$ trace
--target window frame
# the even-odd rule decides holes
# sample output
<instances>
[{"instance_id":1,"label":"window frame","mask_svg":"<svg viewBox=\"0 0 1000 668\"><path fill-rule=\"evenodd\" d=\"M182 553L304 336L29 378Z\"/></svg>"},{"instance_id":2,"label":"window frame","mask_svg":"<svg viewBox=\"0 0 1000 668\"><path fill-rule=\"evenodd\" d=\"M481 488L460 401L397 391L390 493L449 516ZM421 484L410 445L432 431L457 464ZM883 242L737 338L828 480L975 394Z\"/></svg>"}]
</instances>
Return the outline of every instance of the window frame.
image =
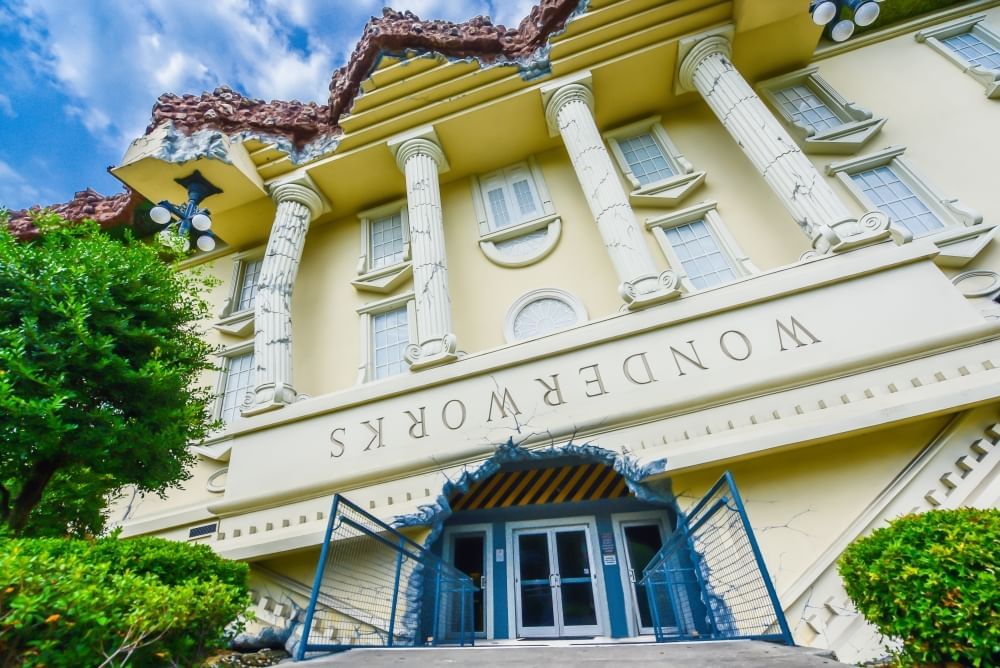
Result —
<instances>
[{"instance_id":1,"label":"window frame","mask_svg":"<svg viewBox=\"0 0 1000 668\"><path fill-rule=\"evenodd\" d=\"M535 156L531 156L526 159L486 173L472 176L470 180L475 214L477 219L480 249L488 259L499 266L514 268L530 265L546 257L555 247L561 235L561 220L556 211L542 172ZM532 177L529 181L540 207L539 216L500 228L495 227L487 200L486 181L495 175L516 169L525 170ZM504 243L544 230L544 238L527 253L522 254L505 251Z\"/></svg>"},{"instance_id":2,"label":"window frame","mask_svg":"<svg viewBox=\"0 0 1000 668\"><path fill-rule=\"evenodd\" d=\"M631 187L629 194L630 203L637 206L673 207L704 182L706 171L697 171L675 144L661 122L661 116L652 116L606 131L603 135L622 174ZM635 175L620 144L620 140L636 137L643 134L650 134L675 175L647 184L643 185Z\"/></svg>"},{"instance_id":3,"label":"window frame","mask_svg":"<svg viewBox=\"0 0 1000 668\"><path fill-rule=\"evenodd\" d=\"M356 310L359 316L360 342L360 359L356 384L387 380L395 376L378 379L375 378L375 356L373 316L405 307L407 316L408 345L416 344L418 340L416 324L416 312L415 297L412 291L377 301L367 303Z\"/></svg>"},{"instance_id":4,"label":"window frame","mask_svg":"<svg viewBox=\"0 0 1000 668\"><path fill-rule=\"evenodd\" d=\"M991 99L1000 99L1000 68L988 68L971 63L942 41L945 38L967 33L973 34L993 49L1000 51L1000 34L985 22L986 14L978 14L918 31L914 36L917 42L925 43L946 58L964 72L984 86L986 96Z\"/></svg>"},{"instance_id":5,"label":"window frame","mask_svg":"<svg viewBox=\"0 0 1000 668\"><path fill-rule=\"evenodd\" d=\"M758 90L774 111L779 116L807 153L832 153L853 154L881 130L887 119L874 116L872 112L847 100L818 73L818 67L814 66L788 73L759 83ZM796 86L805 86L841 121L839 125L821 131L809 124L799 122L785 109L778 98L778 93Z\"/></svg>"},{"instance_id":6,"label":"window frame","mask_svg":"<svg viewBox=\"0 0 1000 668\"><path fill-rule=\"evenodd\" d=\"M243 337L252 335L254 331L254 306L244 309L237 309L245 277L245 272L248 262L255 260L263 260L266 248L262 245L233 254L233 265L228 294L218 314L219 320L214 326L220 331L233 336Z\"/></svg>"},{"instance_id":7,"label":"window frame","mask_svg":"<svg viewBox=\"0 0 1000 668\"><path fill-rule=\"evenodd\" d=\"M512 303L505 316L503 330L505 341L510 344L519 343L536 339L570 330L585 324L589 321L589 316L581 300L570 292L557 288L542 288L532 290L522 295ZM520 339L516 338L514 331L514 326L516 318L523 309L531 303L541 299L555 299L563 302L570 306L577 317L577 321L574 325L538 336Z\"/></svg>"},{"instance_id":8,"label":"window frame","mask_svg":"<svg viewBox=\"0 0 1000 668\"><path fill-rule=\"evenodd\" d=\"M212 408L214 420L222 420L222 415L224 395L228 381L230 366L233 359L248 354L254 355L254 344L252 340L225 348L217 354L220 360L220 364L215 386L215 397ZM236 406L233 422L224 423L221 431L227 431L237 420L241 419L241 407L243 402L239 402ZM247 392L252 392L254 386L252 382ZM256 359L252 364L256 366Z\"/></svg>"},{"instance_id":9,"label":"window frame","mask_svg":"<svg viewBox=\"0 0 1000 668\"><path fill-rule=\"evenodd\" d=\"M671 269L677 276L686 293L702 292L726 286L759 272L759 270L742 250L730 233L718 211L718 203L712 199L693 206L666 214L647 218L645 222L646 228L652 231ZM694 286L681 260L670 241L666 231L679 226L701 220L705 223L720 250L726 258L735 275L732 281L699 289Z\"/></svg>"},{"instance_id":10,"label":"window frame","mask_svg":"<svg viewBox=\"0 0 1000 668\"><path fill-rule=\"evenodd\" d=\"M412 266L407 202L405 198L396 200L357 213L360 224L360 251L356 268L357 278L351 282L358 290L389 294L412 276ZM377 268L372 268L372 235L374 222L395 215L400 215L402 225L403 247L403 257L400 261Z\"/></svg>"}]
</instances>

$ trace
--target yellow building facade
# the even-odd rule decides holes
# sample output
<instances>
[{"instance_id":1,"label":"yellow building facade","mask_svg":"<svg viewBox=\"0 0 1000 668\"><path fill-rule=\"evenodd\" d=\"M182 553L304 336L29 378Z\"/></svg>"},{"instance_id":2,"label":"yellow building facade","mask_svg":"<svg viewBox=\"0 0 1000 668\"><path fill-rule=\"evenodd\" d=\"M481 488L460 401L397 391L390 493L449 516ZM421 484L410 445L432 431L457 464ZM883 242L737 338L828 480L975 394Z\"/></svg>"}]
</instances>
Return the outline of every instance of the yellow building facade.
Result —
<instances>
[{"instance_id":1,"label":"yellow building facade","mask_svg":"<svg viewBox=\"0 0 1000 668\"><path fill-rule=\"evenodd\" d=\"M853 661L879 655L880 640L851 607L835 569L845 545L900 514L934 508L997 505L1000 426L1000 252L991 240L1000 217L1000 108L994 67L969 60L1000 53L1000 2L969 2L832 45L823 41L804 0L592 0L588 3L547 1L516 31L432 23L393 13L371 23L349 66L333 80L331 106L307 108L246 100L228 90L160 103L149 133L134 142L114 174L149 201L185 199L177 180L197 169L223 192L206 199L221 245L188 261L221 280L210 296L219 317L204 326L221 349L216 409L226 428L194 449L200 457L192 478L166 497L133 499L112 516L127 536L148 535L205 542L223 556L251 562L259 623L283 627L308 600L335 493L451 561L482 577L475 630L487 639L545 636L632 637L651 632L635 579L641 547L655 551L724 471L732 471L795 641ZM558 596L543 605L521 582L531 549L551 556L550 570L558 574L559 543L572 543L587 565L589 613L571 615ZM501 467L489 477L475 477L485 464ZM975 54L956 35L977 39Z\"/></svg>"}]
</instances>

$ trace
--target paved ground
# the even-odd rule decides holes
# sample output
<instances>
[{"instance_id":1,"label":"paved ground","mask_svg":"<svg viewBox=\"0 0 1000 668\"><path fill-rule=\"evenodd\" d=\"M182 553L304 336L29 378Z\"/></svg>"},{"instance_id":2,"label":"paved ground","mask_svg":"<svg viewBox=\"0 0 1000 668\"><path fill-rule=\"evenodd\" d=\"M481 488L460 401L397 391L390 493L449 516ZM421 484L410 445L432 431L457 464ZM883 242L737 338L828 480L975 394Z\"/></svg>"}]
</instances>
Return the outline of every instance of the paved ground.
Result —
<instances>
[{"instance_id":1,"label":"paved ground","mask_svg":"<svg viewBox=\"0 0 1000 668\"><path fill-rule=\"evenodd\" d=\"M831 668L845 665L802 648L780 646L761 642L735 641L727 642L679 643L663 645L645 644L584 645L574 644L559 646L493 646L470 648L426 649L355 649L334 656L314 659L299 665L311 667L356 667L374 668L409 666L422 668L516 666L520 668L581 668L622 667L693 668L770 667L805 668L827 666Z\"/></svg>"}]
</instances>

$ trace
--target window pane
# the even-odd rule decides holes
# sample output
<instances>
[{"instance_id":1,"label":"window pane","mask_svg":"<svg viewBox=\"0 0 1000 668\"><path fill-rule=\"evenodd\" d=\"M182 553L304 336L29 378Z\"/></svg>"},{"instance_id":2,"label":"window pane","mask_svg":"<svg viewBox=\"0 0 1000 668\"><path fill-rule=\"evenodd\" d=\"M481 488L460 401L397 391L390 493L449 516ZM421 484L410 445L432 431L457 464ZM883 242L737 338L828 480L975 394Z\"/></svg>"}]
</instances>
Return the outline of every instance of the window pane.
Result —
<instances>
[{"instance_id":1,"label":"window pane","mask_svg":"<svg viewBox=\"0 0 1000 668\"><path fill-rule=\"evenodd\" d=\"M632 137L618 140L619 146L635 178L643 185L659 181L675 175L661 149L649 132Z\"/></svg>"},{"instance_id":2,"label":"window pane","mask_svg":"<svg viewBox=\"0 0 1000 668\"><path fill-rule=\"evenodd\" d=\"M929 209L926 205L912 190L907 184L900 180L897 174L888 165L850 175L854 182L861 188L877 207L888 215L895 222L903 226L916 236L923 235L941 228L944 224Z\"/></svg>"},{"instance_id":3,"label":"window pane","mask_svg":"<svg viewBox=\"0 0 1000 668\"><path fill-rule=\"evenodd\" d=\"M403 260L404 250L402 219L401 213L375 220L370 223L371 249L370 269L376 269L399 263Z\"/></svg>"},{"instance_id":4,"label":"window pane","mask_svg":"<svg viewBox=\"0 0 1000 668\"><path fill-rule=\"evenodd\" d=\"M530 183L525 179L513 181L512 186L514 191L522 221L536 217L538 210L533 192Z\"/></svg>"},{"instance_id":5,"label":"window pane","mask_svg":"<svg viewBox=\"0 0 1000 668\"><path fill-rule=\"evenodd\" d=\"M235 311L243 311L253 308L257 291L257 283L262 263L262 259L256 259L243 261L242 274L237 292L237 303Z\"/></svg>"},{"instance_id":6,"label":"window pane","mask_svg":"<svg viewBox=\"0 0 1000 668\"><path fill-rule=\"evenodd\" d=\"M408 333L407 308L404 306L394 310L376 314L372 316L372 330L374 370L374 379L380 379L401 373L407 369L403 354L405 349L409 342Z\"/></svg>"},{"instance_id":7,"label":"window pane","mask_svg":"<svg viewBox=\"0 0 1000 668\"><path fill-rule=\"evenodd\" d=\"M953 51L971 64L978 65L988 69L1000 69L1000 51L985 42L977 35L971 31L949 37L942 38L941 41Z\"/></svg>"},{"instance_id":8,"label":"window pane","mask_svg":"<svg viewBox=\"0 0 1000 668\"><path fill-rule=\"evenodd\" d=\"M488 190L487 196L495 227L500 228L506 227L512 224L511 216L510 216L504 192L501 188Z\"/></svg>"},{"instance_id":9,"label":"window pane","mask_svg":"<svg viewBox=\"0 0 1000 668\"><path fill-rule=\"evenodd\" d=\"M702 219L690 223L666 229L665 232L669 242L680 260L685 273L696 288L701 289L728 282L736 278L736 273L726 255L721 249L710 229Z\"/></svg>"},{"instance_id":10,"label":"window pane","mask_svg":"<svg viewBox=\"0 0 1000 668\"><path fill-rule=\"evenodd\" d=\"M236 416L246 393L253 389L255 373L253 352L229 358L225 374L225 380L222 391L220 418L225 423L231 423Z\"/></svg>"},{"instance_id":11,"label":"window pane","mask_svg":"<svg viewBox=\"0 0 1000 668\"><path fill-rule=\"evenodd\" d=\"M776 92L775 97L781 107L796 123L812 126L816 131L820 132L837 127L844 124L833 112L808 86L800 84Z\"/></svg>"}]
</instances>

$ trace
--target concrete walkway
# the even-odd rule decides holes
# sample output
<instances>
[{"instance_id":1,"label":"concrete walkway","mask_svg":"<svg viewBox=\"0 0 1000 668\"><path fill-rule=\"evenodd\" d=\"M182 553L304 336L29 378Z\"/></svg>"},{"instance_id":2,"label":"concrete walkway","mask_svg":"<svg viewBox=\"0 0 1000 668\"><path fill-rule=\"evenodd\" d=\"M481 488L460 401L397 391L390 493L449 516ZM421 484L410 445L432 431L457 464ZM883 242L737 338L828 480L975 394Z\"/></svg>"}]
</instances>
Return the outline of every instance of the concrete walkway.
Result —
<instances>
[{"instance_id":1,"label":"concrete walkway","mask_svg":"<svg viewBox=\"0 0 1000 668\"><path fill-rule=\"evenodd\" d=\"M300 664L309 668L324 666L336 668L353 666L371 668L406 666L425 668L472 666L479 668L506 666L521 668L594 668L604 667L711 668L731 668L735 666L750 668L846 666L836 661L817 655L814 650L748 641L653 644L566 645L560 646L494 646L460 648L355 649L336 655L314 659Z\"/></svg>"}]
</instances>

